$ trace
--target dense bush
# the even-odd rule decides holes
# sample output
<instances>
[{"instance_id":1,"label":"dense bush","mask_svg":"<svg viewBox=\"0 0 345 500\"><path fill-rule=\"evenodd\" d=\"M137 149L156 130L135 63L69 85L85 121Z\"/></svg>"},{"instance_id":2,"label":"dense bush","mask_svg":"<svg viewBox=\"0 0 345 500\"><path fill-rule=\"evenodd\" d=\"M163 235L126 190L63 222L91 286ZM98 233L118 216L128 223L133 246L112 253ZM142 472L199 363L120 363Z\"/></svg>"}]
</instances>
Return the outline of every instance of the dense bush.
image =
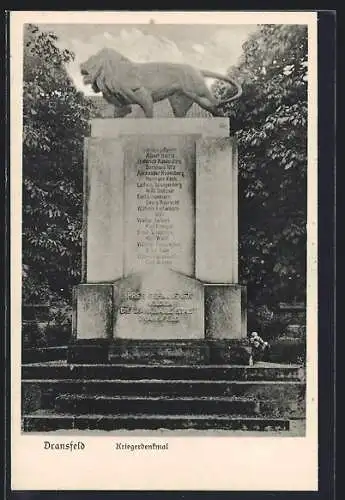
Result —
<instances>
[{"instance_id":1,"label":"dense bush","mask_svg":"<svg viewBox=\"0 0 345 500\"><path fill-rule=\"evenodd\" d=\"M283 337L277 339L270 344L270 349L266 358L267 361L279 363L305 364L306 360L306 343L305 338L297 339L299 338L293 338Z\"/></svg>"},{"instance_id":2,"label":"dense bush","mask_svg":"<svg viewBox=\"0 0 345 500\"><path fill-rule=\"evenodd\" d=\"M42 347L59 346L68 344L71 339L72 315L72 309L70 305L65 306L61 305L62 301L57 304L50 306L46 306L45 309L48 309L48 313L45 311L34 314L35 317L29 320L23 320L22 325L24 345L26 347ZM27 308L32 309L33 307L27 306Z\"/></svg>"}]
</instances>

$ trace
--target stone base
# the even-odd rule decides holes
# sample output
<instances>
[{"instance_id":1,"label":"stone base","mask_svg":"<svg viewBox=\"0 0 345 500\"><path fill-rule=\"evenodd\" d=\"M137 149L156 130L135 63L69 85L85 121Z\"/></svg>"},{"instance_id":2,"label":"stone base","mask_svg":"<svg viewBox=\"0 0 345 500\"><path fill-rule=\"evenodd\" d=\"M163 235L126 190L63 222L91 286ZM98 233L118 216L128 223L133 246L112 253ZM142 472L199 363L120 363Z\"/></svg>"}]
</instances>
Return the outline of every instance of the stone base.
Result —
<instances>
[{"instance_id":1,"label":"stone base","mask_svg":"<svg viewBox=\"0 0 345 500\"><path fill-rule=\"evenodd\" d=\"M92 364L100 364L108 363L109 359L109 342L102 340L97 339L97 340L91 339L93 340L85 340L73 343L70 344L67 351L67 363L74 364L85 364L83 363Z\"/></svg>"},{"instance_id":2,"label":"stone base","mask_svg":"<svg viewBox=\"0 0 345 500\"><path fill-rule=\"evenodd\" d=\"M201 340L189 341L178 340L172 341L139 340L121 339L117 339L110 345L109 358L112 363L159 364L185 364L189 365L206 363L209 356L207 343Z\"/></svg>"},{"instance_id":3,"label":"stone base","mask_svg":"<svg viewBox=\"0 0 345 500\"><path fill-rule=\"evenodd\" d=\"M67 359L68 363L76 364L93 363L165 365L188 365L227 364L250 365L251 349L246 340L183 340L167 341L147 340L117 339L112 342L99 344L99 341L77 341L69 346Z\"/></svg>"},{"instance_id":4,"label":"stone base","mask_svg":"<svg viewBox=\"0 0 345 500\"><path fill-rule=\"evenodd\" d=\"M246 305L246 288L237 284L208 284L169 270L162 285L155 290L158 297L161 292L175 298L163 303L162 312L157 319L157 308L155 302L150 303L146 298L152 289L150 281L151 276L132 275L112 283L81 284L74 288L72 334L73 340L97 340L101 341L125 340L183 341L199 340L218 341L234 339L245 339L247 334Z\"/></svg>"}]
</instances>

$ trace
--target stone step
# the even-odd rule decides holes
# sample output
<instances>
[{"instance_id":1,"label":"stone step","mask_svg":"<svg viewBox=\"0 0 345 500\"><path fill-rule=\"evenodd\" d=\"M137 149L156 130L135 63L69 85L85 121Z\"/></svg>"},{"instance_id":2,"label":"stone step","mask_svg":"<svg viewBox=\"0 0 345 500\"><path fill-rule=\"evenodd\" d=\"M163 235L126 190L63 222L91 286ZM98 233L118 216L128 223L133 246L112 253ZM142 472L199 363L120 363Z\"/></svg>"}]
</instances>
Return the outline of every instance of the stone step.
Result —
<instances>
[{"instance_id":1,"label":"stone step","mask_svg":"<svg viewBox=\"0 0 345 500\"><path fill-rule=\"evenodd\" d=\"M258 415L262 417L288 418L297 419L305 419L306 405L304 398L297 400L287 400L276 402L278 401L262 401L258 402Z\"/></svg>"},{"instance_id":2,"label":"stone step","mask_svg":"<svg viewBox=\"0 0 345 500\"><path fill-rule=\"evenodd\" d=\"M50 347L36 348L38 347L31 348L27 348L23 349L22 354L22 363L38 363L49 362L59 360L67 360L68 346L53 346L55 347Z\"/></svg>"},{"instance_id":3,"label":"stone step","mask_svg":"<svg viewBox=\"0 0 345 500\"><path fill-rule=\"evenodd\" d=\"M174 397L237 397L251 399L258 401L275 401L279 402L290 401L303 401L305 393L305 383L296 381L257 381L195 380L154 380L150 379L134 380L115 379L111 380L87 379L67 379L63 380L51 379L31 379L22 381L22 391L23 411L27 412L41 408L52 408L55 398L62 394L75 394L91 396L103 395L110 396L162 397L167 396Z\"/></svg>"},{"instance_id":4,"label":"stone step","mask_svg":"<svg viewBox=\"0 0 345 500\"><path fill-rule=\"evenodd\" d=\"M141 413L146 412L162 414L180 414L191 413L196 415L205 413L213 413L219 415L239 415L248 417L253 416L295 418L305 418L305 401L258 401L242 398L194 398L130 397L119 397L72 395L57 396L54 402L54 407L57 412L62 413L84 414L89 412L96 413Z\"/></svg>"},{"instance_id":5,"label":"stone step","mask_svg":"<svg viewBox=\"0 0 345 500\"><path fill-rule=\"evenodd\" d=\"M24 415L22 425L23 431L28 432L45 432L57 430L103 430L107 431L118 430L138 430L142 429L149 430L184 430L189 429L202 430L213 429L211 430L256 431L266 432L273 431L289 431L290 427L290 420L281 418L253 418L226 416L220 416L212 414L194 415L152 415L148 414L112 415L105 415L101 414L93 415L64 415L39 411L32 414Z\"/></svg>"},{"instance_id":6,"label":"stone step","mask_svg":"<svg viewBox=\"0 0 345 500\"><path fill-rule=\"evenodd\" d=\"M68 412L66 413L81 414L93 413L100 414L141 414L147 412L153 414L171 414L178 415L189 414L198 415L206 413L210 413L220 415L230 415L255 416L259 409L258 405L255 401L251 400L231 398L193 398L187 397L183 398L143 397L92 396L76 395L60 395L55 400L55 410L59 413Z\"/></svg>"},{"instance_id":7,"label":"stone step","mask_svg":"<svg viewBox=\"0 0 345 500\"><path fill-rule=\"evenodd\" d=\"M189 365L171 365L167 366L157 365L135 365L121 364L117 365L97 364L60 365L44 364L27 364L22 366L22 379L81 379L124 379L138 380L142 379L181 380L232 380L236 381L249 380L277 381L292 380L299 380L301 376L301 371L300 367L292 365L288 366L272 366L200 365L191 366Z\"/></svg>"}]
</instances>

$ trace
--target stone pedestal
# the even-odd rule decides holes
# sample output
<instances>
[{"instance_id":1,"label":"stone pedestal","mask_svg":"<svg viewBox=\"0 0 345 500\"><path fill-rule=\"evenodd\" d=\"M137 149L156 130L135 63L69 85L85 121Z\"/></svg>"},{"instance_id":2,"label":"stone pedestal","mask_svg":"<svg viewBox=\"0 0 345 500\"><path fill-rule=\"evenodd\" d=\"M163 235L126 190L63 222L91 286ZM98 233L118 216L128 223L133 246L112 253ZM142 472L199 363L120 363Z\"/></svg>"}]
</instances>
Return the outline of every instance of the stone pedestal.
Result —
<instances>
[{"instance_id":1,"label":"stone pedestal","mask_svg":"<svg viewBox=\"0 0 345 500\"><path fill-rule=\"evenodd\" d=\"M235 141L230 135L228 118L197 118L125 119L94 119L91 126L91 137L87 139L85 148L83 258L83 283L74 289L73 337L76 344L93 344L108 342L117 358L131 346L138 353L146 341L157 347L184 345L201 350L204 361L211 360L210 350L229 349L230 344L238 346L246 337L246 304L245 289L238 284L238 249L237 150Z\"/></svg>"}]
</instances>

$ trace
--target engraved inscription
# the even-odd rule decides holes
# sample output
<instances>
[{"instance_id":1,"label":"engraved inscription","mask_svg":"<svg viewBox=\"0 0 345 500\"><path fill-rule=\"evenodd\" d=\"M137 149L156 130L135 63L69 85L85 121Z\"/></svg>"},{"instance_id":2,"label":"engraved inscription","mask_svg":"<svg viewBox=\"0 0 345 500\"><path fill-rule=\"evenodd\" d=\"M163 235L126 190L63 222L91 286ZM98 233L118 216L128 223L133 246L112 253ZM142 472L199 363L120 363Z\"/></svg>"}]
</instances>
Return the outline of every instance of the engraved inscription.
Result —
<instances>
[{"instance_id":1,"label":"engraved inscription","mask_svg":"<svg viewBox=\"0 0 345 500\"><path fill-rule=\"evenodd\" d=\"M187 277L164 266L155 266L149 272L134 274L118 285L116 294L118 306L116 316L116 336L122 338L154 338L158 339L181 338L201 338L204 333L204 290L202 285L194 279Z\"/></svg>"},{"instance_id":2,"label":"engraved inscription","mask_svg":"<svg viewBox=\"0 0 345 500\"><path fill-rule=\"evenodd\" d=\"M137 210L137 258L147 264L156 264L171 265L181 250L182 242L177 240L179 218L175 216L180 210L181 192L186 189L185 180L185 173L183 167L183 161L176 148L161 147L163 148L148 148L143 151L143 157L139 158L137 162L136 202Z\"/></svg>"},{"instance_id":3,"label":"engraved inscription","mask_svg":"<svg viewBox=\"0 0 345 500\"><path fill-rule=\"evenodd\" d=\"M175 324L193 314L196 310L193 293L189 291L185 291L168 293L161 291L147 293L132 291L127 292L127 299L120 308L119 312L123 315L133 314L137 315L139 322L160 324L163 323L170 323Z\"/></svg>"},{"instance_id":4,"label":"engraved inscription","mask_svg":"<svg viewBox=\"0 0 345 500\"><path fill-rule=\"evenodd\" d=\"M125 213L124 238L126 249L124 256L125 277L138 273L151 276L149 291L166 290L167 282L161 279L161 272L172 271L192 276L195 271L195 139L191 137L170 136L157 137L149 136L134 138L127 138L124 144L125 174Z\"/></svg>"}]
</instances>

